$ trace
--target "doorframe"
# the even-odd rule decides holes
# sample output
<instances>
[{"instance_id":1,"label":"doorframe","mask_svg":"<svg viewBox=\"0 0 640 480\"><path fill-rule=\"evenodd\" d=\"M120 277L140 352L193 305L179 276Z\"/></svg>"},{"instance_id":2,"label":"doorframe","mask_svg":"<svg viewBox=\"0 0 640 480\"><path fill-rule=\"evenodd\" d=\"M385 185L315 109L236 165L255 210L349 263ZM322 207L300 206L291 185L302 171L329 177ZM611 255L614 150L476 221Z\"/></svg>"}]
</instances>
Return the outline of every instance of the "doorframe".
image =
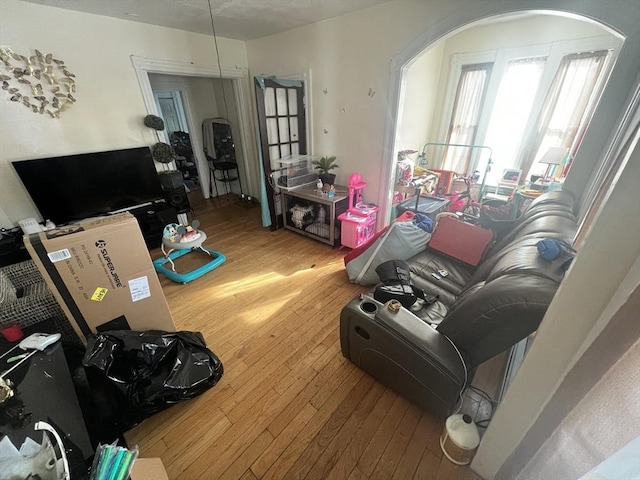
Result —
<instances>
[{"instance_id":1,"label":"doorframe","mask_svg":"<svg viewBox=\"0 0 640 480\"><path fill-rule=\"evenodd\" d=\"M131 60L137 76L147 113L148 114L159 115L149 77L150 73L222 79L232 80L236 108L238 113L238 129L243 153L242 164L247 186L253 191L259 175L255 168L251 168L251 164L255 165L257 160L254 142L252 140L253 134L248 93L249 74L247 68L220 69L216 66L149 58L132 55ZM208 163L204 154L203 147L197 136L193 136L192 145L199 172L209 172ZM191 124L193 119L188 92L184 91L183 104L191 131L195 127ZM205 184L209 186L209 178L205 181L201 178L202 191L204 198L210 198L210 188L205 189Z\"/></svg>"}]
</instances>

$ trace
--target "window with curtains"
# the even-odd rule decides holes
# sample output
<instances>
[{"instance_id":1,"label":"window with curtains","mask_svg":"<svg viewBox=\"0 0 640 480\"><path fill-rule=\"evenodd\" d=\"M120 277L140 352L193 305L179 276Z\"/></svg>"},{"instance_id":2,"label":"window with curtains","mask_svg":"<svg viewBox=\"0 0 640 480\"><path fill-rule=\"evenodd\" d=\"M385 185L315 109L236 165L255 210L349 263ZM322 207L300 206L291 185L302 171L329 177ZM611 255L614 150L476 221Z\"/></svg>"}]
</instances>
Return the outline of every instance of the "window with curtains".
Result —
<instances>
[{"instance_id":1,"label":"window with curtains","mask_svg":"<svg viewBox=\"0 0 640 480\"><path fill-rule=\"evenodd\" d=\"M504 169L521 169L523 182L533 174L543 174L548 166L539 161L551 147L565 147L568 153L561 164L552 169L552 175L558 178L566 174L594 109L615 56L617 45L608 36L584 40L557 42L552 44L469 54L454 55L451 78L444 108L445 118L449 119L443 126L441 137L449 144L485 145L492 149L492 166L486 177L487 185L496 185ZM473 158L469 148L447 147L443 152L441 168L465 174L477 169L484 173L489 158Z\"/></svg>"},{"instance_id":2,"label":"window with curtains","mask_svg":"<svg viewBox=\"0 0 640 480\"><path fill-rule=\"evenodd\" d=\"M461 72L454 103L452 115L447 138L445 143L452 144L471 145L475 140L483 102L486 92L486 88L493 63L481 63L483 64L464 65ZM472 150L464 147L448 147L444 154L444 169L459 172L464 172L468 171Z\"/></svg>"},{"instance_id":3,"label":"window with curtains","mask_svg":"<svg viewBox=\"0 0 640 480\"><path fill-rule=\"evenodd\" d=\"M487 177L487 183L494 185L501 179L503 170L510 168L517 168L517 159L523 136L528 123L546 62L547 57L532 57L521 59L516 59L508 61L503 75L500 81L496 98L489 120L484 142L493 149L493 166Z\"/></svg>"},{"instance_id":4,"label":"window with curtains","mask_svg":"<svg viewBox=\"0 0 640 480\"><path fill-rule=\"evenodd\" d=\"M548 93L538 124L533 148L521 167L530 174L543 175L547 166L539 161L549 149L555 147L564 147L570 152L552 174L556 177L560 177L567 173L571 160L571 153L576 151L587 123L588 113L593 109L596 87L601 75L608 51L602 51L565 55L558 69L552 86Z\"/></svg>"}]
</instances>

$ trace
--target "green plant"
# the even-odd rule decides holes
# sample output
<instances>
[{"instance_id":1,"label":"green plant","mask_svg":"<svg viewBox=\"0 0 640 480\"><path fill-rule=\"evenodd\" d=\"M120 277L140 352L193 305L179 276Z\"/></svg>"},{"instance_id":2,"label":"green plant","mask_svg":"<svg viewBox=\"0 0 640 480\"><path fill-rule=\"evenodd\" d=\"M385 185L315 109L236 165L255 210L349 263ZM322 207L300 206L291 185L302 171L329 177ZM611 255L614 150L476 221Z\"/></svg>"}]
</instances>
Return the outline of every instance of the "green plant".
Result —
<instances>
[{"instance_id":1,"label":"green plant","mask_svg":"<svg viewBox=\"0 0 640 480\"><path fill-rule=\"evenodd\" d=\"M330 157L323 157L319 160L313 160L311 162L315 169L319 170L319 173L322 174L328 173L335 168L340 168L336 163L335 165L336 156L332 156Z\"/></svg>"}]
</instances>

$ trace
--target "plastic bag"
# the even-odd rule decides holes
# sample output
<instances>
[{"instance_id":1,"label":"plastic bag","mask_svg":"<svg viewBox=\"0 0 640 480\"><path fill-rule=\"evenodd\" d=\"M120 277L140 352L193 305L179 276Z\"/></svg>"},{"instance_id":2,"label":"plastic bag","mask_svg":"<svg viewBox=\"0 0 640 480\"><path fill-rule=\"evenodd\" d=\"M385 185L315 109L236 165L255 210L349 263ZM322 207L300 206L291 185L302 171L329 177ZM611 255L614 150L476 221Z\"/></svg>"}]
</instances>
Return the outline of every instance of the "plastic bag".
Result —
<instances>
[{"instance_id":1,"label":"plastic bag","mask_svg":"<svg viewBox=\"0 0 640 480\"><path fill-rule=\"evenodd\" d=\"M82 365L92 370L97 370L107 386L106 390L113 408L122 416L116 421L121 427L130 428L142 420L174 404L197 396L215 385L223 375L223 365L216 355L208 349L202 335L197 332L174 332L152 331L141 332L118 330L94 335L89 338Z\"/></svg>"}]
</instances>

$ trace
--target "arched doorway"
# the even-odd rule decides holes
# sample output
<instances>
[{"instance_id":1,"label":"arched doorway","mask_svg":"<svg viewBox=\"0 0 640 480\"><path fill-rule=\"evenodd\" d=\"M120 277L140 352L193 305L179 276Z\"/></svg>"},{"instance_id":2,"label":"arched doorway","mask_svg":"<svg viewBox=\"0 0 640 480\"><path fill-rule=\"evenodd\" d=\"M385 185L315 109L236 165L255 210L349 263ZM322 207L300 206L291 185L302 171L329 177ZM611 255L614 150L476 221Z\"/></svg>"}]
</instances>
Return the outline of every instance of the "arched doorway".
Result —
<instances>
[{"instance_id":1,"label":"arched doorway","mask_svg":"<svg viewBox=\"0 0 640 480\"><path fill-rule=\"evenodd\" d=\"M591 234L584 244L585 253L574 266L565 280L543 323L544 331L539 331L534 348L528 355L483 440L472 467L485 478L494 478L527 433L575 360L609 320L606 313L614 292L625 282L629 268L637 259L637 248L632 246L633 239L616 239L617 250L608 252L607 261L620 267L599 276L603 290L592 293L587 301L584 296L585 279L602 271L601 259L593 254L594 249L608 241L604 228L608 223L602 214L593 224ZM581 145L581 167L573 170L564 187L575 192L582 198L602 177L599 172L617 150L628 129L629 107L633 107L633 96L638 87L637 73L640 69L640 28L637 23L639 8L637 2L625 1L616 2L616 9L608 2L535 1L518 0L475 2L445 18L425 26L425 32L393 59L388 99L389 117L385 131L383 172L379 198L383 218L388 218L390 211L390 185L395 158L397 135L396 126L401 109L402 71L417 54L459 29L484 19L495 18L505 14L543 8L560 13L564 11L597 21L626 38L625 42ZM611 188L619 197L627 198L633 193L628 182L620 182ZM613 223L623 231L624 220L616 217ZM631 163L627 163L623 173L631 168ZM567 328L567 318L571 319L571 328Z\"/></svg>"},{"instance_id":2,"label":"arched doorway","mask_svg":"<svg viewBox=\"0 0 640 480\"><path fill-rule=\"evenodd\" d=\"M397 68L398 88L394 93L398 106L393 124L393 140L383 170L390 181L388 196L383 205L392 203L397 151L416 150L415 162L426 168L452 170L461 175L478 169L490 188L495 188L502 171L507 168L521 171L523 179L545 171L540 159L552 147L566 146L565 164L555 170L568 173L622 46L624 38L612 29L582 17L547 11L526 11L487 18L464 25L416 52ZM483 145L489 147L483 150L457 149L438 146L447 143ZM584 189L584 181L575 182L574 191ZM573 87L575 101L566 98ZM593 66L589 73L584 69L585 64ZM579 68L581 77L576 81L575 73ZM554 135L539 133L553 131Z\"/></svg>"}]
</instances>

